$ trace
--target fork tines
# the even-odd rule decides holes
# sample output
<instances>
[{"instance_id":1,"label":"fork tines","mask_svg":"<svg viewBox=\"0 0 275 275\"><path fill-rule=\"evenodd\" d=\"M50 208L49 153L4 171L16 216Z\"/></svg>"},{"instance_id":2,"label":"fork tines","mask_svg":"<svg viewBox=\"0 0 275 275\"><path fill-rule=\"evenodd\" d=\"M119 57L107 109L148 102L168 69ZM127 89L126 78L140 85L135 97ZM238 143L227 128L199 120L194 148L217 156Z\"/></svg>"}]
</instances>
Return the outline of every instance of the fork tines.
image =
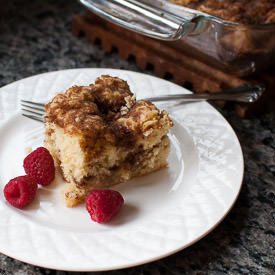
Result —
<instances>
[{"instance_id":1,"label":"fork tines","mask_svg":"<svg viewBox=\"0 0 275 275\"><path fill-rule=\"evenodd\" d=\"M39 102L34 102L26 100L21 100L21 105L22 115L29 118L39 121L43 122L43 117L45 113L44 108L44 104Z\"/></svg>"}]
</instances>

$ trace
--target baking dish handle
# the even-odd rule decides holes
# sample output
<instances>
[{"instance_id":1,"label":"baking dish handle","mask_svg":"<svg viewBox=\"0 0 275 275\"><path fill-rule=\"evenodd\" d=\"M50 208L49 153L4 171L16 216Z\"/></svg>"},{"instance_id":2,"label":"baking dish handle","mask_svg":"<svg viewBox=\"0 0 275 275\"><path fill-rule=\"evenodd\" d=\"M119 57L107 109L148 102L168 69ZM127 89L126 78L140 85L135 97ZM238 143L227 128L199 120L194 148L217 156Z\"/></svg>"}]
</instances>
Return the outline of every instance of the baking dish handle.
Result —
<instances>
[{"instance_id":1,"label":"baking dish handle","mask_svg":"<svg viewBox=\"0 0 275 275\"><path fill-rule=\"evenodd\" d=\"M184 20L181 16L180 18L170 13L157 8L148 4L145 4L140 1L130 0L79 0L81 4L94 13L103 18L138 33L154 38L167 41L174 41L180 39L186 34L191 32L195 29L196 25L195 21L191 20Z\"/></svg>"}]
</instances>

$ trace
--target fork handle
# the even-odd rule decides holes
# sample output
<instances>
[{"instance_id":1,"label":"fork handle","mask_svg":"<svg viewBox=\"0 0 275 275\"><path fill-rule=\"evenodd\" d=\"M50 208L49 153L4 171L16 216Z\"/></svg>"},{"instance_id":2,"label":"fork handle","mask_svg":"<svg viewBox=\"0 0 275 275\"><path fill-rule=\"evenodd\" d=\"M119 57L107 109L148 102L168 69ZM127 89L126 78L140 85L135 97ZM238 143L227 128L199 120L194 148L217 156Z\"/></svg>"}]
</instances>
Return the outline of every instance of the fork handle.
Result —
<instances>
[{"instance_id":1,"label":"fork handle","mask_svg":"<svg viewBox=\"0 0 275 275\"><path fill-rule=\"evenodd\" d=\"M216 100L221 100L241 102L252 103L259 99L263 92L264 88L258 85L245 84L226 91L214 93L203 93L187 94L183 94L163 95L145 98L142 100L159 101L175 100L192 101Z\"/></svg>"}]
</instances>

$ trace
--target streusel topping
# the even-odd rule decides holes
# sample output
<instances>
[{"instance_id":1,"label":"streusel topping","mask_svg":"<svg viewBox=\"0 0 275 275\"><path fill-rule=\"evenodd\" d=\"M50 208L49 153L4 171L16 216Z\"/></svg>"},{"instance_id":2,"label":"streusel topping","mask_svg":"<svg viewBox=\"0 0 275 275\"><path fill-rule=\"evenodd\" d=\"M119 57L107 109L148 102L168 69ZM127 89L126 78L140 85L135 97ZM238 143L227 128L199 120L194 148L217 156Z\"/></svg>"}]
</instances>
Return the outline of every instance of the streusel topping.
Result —
<instances>
[{"instance_id":1,"label":"streusel topping","mask_svg":"<svg viewBox=\"0 0 275 275\"><path fill-rule=\"evenodd\" d=\"M173 125L166 111L160 112L151 102L145 101L140 101L136 102L134 94L130 90L127 82L119 78L104 75L96 79L95 83L88 86L75 86L69 89L63 94L56 95L50 103L46 105L45 110L46 110L45 123L53 122L64 129L66 133L73 134L81 134L88 138L91 146L102 139L111 143L123 146L134 146L139 140L149 138L153 128L159 131L166 131Z\"/></svg>"}]
</instances>

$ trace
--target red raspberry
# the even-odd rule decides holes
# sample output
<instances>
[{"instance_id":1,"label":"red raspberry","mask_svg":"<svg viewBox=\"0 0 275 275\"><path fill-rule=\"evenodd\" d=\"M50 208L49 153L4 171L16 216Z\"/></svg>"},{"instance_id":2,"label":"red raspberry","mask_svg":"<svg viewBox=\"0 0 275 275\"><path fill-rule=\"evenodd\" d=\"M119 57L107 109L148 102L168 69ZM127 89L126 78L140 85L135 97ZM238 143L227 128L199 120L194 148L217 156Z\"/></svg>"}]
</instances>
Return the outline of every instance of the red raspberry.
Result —
<instances>
[{"instance_id":1,"label":"red raspberry","mask_svg":"<svg viewBox=\"0 0 275 275\"><path fill-rule=\"evenodd\" d=\"M13 179L9 181L6 185L4 189L4 195L6 199L9 203L15 207L20 208L22 208L32 202L35 196L37 189L37 184L30 176L26 175L24 176L20 176Z\"/></svg>"},{"instance_id":2,"label":"red raspberry","mask_svg":"<svg viewBox=\"0 0 275 275\"><path fill-rule=\"evenodd\" d=\"M51 183L53 180L55 176L55 172L54 161L51 155L47 149L43 147L39 147L27 156L24 160L24 164L23 164L26 174L27 174L33 178L37 183L42 185L45 186Z\"/></svg>"},{"instance_id":3,"label":"red raspberry","mask_svg":"<svg viewBox=\"0 0 275 275\"><path fill-rule=\"evenodd\" d=\"M122 196L119 192L113 190L109 190L105 189L106 190L94 190L87 196L86 201L86 208L91 216L91 219L99 223L106 223L108 222L117 215L120 209L124 202L124 200Z\"/></svg>"}]
</instances>

